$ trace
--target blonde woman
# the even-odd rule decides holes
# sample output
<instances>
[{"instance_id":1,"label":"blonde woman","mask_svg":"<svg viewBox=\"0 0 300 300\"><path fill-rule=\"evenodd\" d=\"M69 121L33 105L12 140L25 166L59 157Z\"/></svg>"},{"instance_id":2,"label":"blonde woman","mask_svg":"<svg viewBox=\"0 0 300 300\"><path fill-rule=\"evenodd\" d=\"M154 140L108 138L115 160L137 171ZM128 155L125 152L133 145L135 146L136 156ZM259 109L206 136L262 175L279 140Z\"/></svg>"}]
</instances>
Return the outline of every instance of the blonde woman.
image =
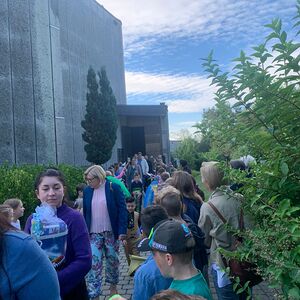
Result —
<instances>
[{"instance_id":1,"label":"blonde woman","mask_svg":"<svg viewBox=\"0 0 300 300\"><path fill-rule=\"evenodd\" d=\"M106 282L110 284L110 291L111 295L117 294L116 286L119 279L119 260L118 256L119 248L119 241L123 241L126 239L127 225L127 212L124 195L119 185L106 180L106 174L103 168L98 165L93 165L84 172L84 177L88 185L83 192L83 214L89 231L93 257L92 268L86 277L86 280L90 299L97 299L101 292L101 276L104 257L106 258Z\"/></svg>"}]
</instances>

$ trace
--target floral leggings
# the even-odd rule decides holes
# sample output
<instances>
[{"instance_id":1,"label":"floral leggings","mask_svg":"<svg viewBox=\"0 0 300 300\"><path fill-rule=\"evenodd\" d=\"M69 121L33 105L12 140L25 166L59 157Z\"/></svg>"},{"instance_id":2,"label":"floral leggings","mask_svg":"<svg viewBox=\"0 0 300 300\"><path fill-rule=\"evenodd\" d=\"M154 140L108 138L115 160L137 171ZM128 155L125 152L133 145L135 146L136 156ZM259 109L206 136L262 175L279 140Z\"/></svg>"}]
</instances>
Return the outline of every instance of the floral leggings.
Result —
<instances>
[{"instance_id":1,"label":"floral leggings","mask_svg":"<svg viewBox=\"0 0 300 300\"><path fill-rule=\"evenodd\" d=\"M98 297L101 293L102 274L104 255L106 259L106 269L105 267L106 278L105 282L112 284L117 284L119 280L119 260L118 256L119 248L119 241L116 241L112 232L107 231L102 233L91 233L90 238L92 253L92 268L86 276L86 280L88 292L90 298L94 298Z\"/></svg>"}]
</instances>

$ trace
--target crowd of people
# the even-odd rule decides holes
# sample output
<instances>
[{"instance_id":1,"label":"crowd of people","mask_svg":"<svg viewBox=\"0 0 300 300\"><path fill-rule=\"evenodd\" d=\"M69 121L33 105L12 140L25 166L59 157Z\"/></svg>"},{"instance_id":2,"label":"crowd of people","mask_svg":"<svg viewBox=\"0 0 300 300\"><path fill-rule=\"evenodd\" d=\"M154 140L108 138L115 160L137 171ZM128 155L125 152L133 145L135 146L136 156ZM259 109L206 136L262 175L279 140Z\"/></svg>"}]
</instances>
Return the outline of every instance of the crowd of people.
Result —
<instances>
[{"instance_id":1,"label":"crowd of people","mask_svg":"<svg viewBox=\"0 0 300 300\"><path fill-rule=\"evenodd\" d=\"M233 252L236 238L227 226L235 229L239 228L242 197L233 191L239 189L240 185L224 185L222 172L217 162L203 162L200 171L203 184L211 195L206 201L202 190L198 187L187 162L182 159L178 168L165 162L164 157L160 155L156 158L144 156L139 152L126 162L113 165L106 170L98 165L92 165L83 173L84 183L78 183L76 190L77 197L70 208L64 201L65 188L67 184L61 171L55 168L45 170L36 177L34 190L41 207L50 207L54 212L56 218L66 224L67 232L63 255L59 263L49 260L49 253L43 250L47 241L43 237L42 231L37 234L38 213L34 213L27 219L23 232L19 219L25 213L21 199L6 199L0 208L0 299L47 299L56 300L97 299L102 293L102 280L109 284L111 299L125 299L118 295L117 286L119 279L119 247L124 247L128 265L137 257L142 256L141 263L130 271L134 277L133 300L164 299L212 299L209 287L209 264L218 299L246 299L248 295L244 293L236 294L233 288L233 282L225 271L224 258L220 253L219 248ZM48 224L41 218L41 229L48 227L54 231L55 224ZM238 162L234 161L231 166L243 170ZM52 239L62 236L56 233ZM225 226L220 215L227 221ZM102 271L105 264L105 279ZM244 216L246 227L248 219Z\"/></svg>"}]
</instances>

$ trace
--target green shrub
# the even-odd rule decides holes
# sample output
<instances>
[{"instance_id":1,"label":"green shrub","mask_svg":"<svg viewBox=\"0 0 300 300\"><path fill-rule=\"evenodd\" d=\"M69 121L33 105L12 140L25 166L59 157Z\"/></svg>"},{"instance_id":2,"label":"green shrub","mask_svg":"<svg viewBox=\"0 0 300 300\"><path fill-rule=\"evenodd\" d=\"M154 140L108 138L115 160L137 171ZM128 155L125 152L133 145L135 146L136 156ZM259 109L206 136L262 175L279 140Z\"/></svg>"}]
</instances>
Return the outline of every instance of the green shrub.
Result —
<instances>
[{"instance_id":1,"label":"green shrub","mask_svg":"<svg viewBox=\"0 0 300 300\"><path fill-rule=\"evenodd\" d=\"M222 73L210 54L203 64L212 79L212 83L218 87L216 94L216 104L215 108L206 113L202 123L197 125L201 133L211 141L210 159L221 156L236 159L242 155L250 154L255 157L257 162L251 169L252 176L248 178L239 171L225 169L228 180L244 184L241 192L244 196L244 209L252 216L254 223L252 230L244 233L245 241L240 250L235 253L238 258L253 261L258 265L258 269L264 278L276 288L281 288L283 299L300 299L300 151L300 80L300 57L299 52L300 44L287 38L287 33L282 30L280 19L274 19L271 24L265 26L273 30L261 45L253 48L254 53L248 56L242 51L239 58L233 59L236 63L231 74ZM300 27L300 1L298 1L298 12L294 27ZM267 66L267 59L271 59L271 64ZM234 98L236 103L231 104Z\"/></svg>"},{"instance_id":2,"label":"green shrub","mask_svg":"<svg viewBox=\"0 0 300 300\"><path fill-rule=\"evenodd\" d=\"M33 212L35 208L39 203L35 195L34 187L34 183L35 179L38 174L49 166L37 165L30 165L16 166L2 165L0 168L0 203L3 203L6 199L13 198L18 198L22 200L24 204L25 210L24 216L21 220L22 224L26 221L27 217ZM56 167L64 173L67 185L67 199L75 199L76 185L83 182L83 169L78 167L71 166L65 165L59 165Z\"/></svg>"},{"instance_id":3,"label":"green shrub","mask_svg":"<svg viewBox=\"0 0 300 300\"><path fill-rule=\"evenodd\" d=\"M175 151L174 155L177 159L181 160L182 159L187 161L189 166L193 169L198 170L199 170L201 165L203 161L206 161L206 159L203 155L203 152L205 152L209 150L209 144L203 138L200 142L195 139L191 137L185 137L181 142L177 149Z\"/></svg>"}]
</instances>

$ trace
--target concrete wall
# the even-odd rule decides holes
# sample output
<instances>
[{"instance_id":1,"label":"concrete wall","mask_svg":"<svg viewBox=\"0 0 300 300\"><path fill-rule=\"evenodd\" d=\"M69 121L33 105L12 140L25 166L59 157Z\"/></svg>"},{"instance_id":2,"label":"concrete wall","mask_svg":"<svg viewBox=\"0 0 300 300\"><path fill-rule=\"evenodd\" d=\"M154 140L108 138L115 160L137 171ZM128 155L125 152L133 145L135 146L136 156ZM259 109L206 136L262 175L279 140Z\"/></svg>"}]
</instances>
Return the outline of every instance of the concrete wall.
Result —
<instances>
[{"instance_id":1,"label":"concrete wall","mask_svg":"<svg viewBox=\"0 0 300 300\"><path fill-rule=\"evenodd\" d=\"M115 18L94 0L0 0L0 101L1 105L0 116L0 163L6 161L19 164L28 163L66 163L80 165L87 164L83 147L81 121L85 115L86 95L86 77L89 65L98 70L104 65L118 103L126 105L126 98L124 70L121 22ZM113 154L112 161L116 161L116 148L120 147L120 133Z\"/></svg>"}]
</instances>

